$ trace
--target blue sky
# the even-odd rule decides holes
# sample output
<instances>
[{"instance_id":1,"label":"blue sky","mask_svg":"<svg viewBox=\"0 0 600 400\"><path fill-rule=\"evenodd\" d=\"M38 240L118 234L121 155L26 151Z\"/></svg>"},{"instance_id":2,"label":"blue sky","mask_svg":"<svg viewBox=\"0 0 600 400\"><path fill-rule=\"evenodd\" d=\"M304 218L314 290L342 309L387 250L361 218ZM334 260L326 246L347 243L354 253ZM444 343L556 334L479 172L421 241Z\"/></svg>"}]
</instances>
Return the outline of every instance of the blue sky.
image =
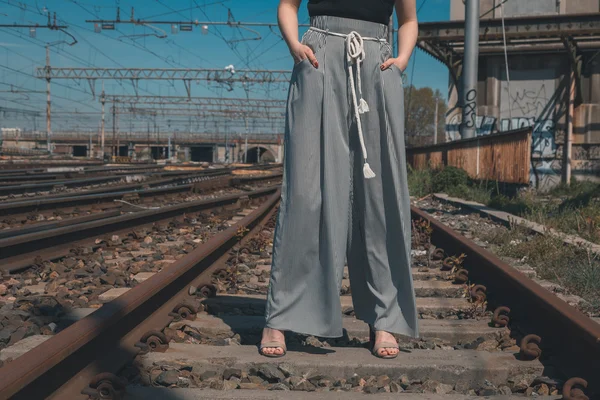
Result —
<instances>
[{"instance_id":1,"label":"blue sky","mask_svg":"<svg viewBox=\"0 0 600 400\"><path fill-rule=\"evenodd\" d=\"M276 8L279 0L101 0L0 0L0 24L46 24L46 10L57 13L59 23L70 26L67 31L78 39L78 44L68 47L69 36L60 32L38 29L35 38L30 38L28 29L0 28L0 107L45 111L45 98L44 93L3 93L12 89L19 90L44 91L47 83L34 77L35 68L45 64L45 43L52 43L51 65L63 67L197 68L222 68L231 64L238 68L287 70L292 68L292 60L277 28L257 27L261 40L239 40L257 36L236 28L210 26L208 35L202 35L196 26L193 32L172 33L170 25L157 25L169 35L164 39L157 38L151 28L129 25L117 25L118 31L105 31L95 34L93 24L84 22L88 19L115 19L117 3L121 10L121 19L129 19L133 6L136 18L159 20L175 20L226 21L229 9L236 21L253 22L276 22ZM87 127L97 129L99 116L59 116L59 112L96 112L100 110L98 99L94 100L88 83L62 80L52 82L53 105L56 115L53 130L62 130L71 127ZM416 87L429 86L446 93L448 79L445 67L419 50L408 69L409 79ZM440 21L449 19L449 0L417 0L418 7L424 4L419 15L420 21ZM181 82L141 81L138 94L186 95ZM192 87L193 96L246 97L246 93L240 89L229 91L223 87L201 83ZM249 97L284 99L288 86L266 87L262 85L251 89ZM106 93L121 94L135 94L130 82L105 81ZM33 118L11 117L0 119L0 127L11 127L19 124L30 129L33 125ZM308 22L306 0L302 1L299 17L300 22ZM123 119L119 122L139 129L145 121ZM36 118L38 129L45 129L44 118ZM96 88L99 93L102 84L97 83ZM415 61L414 76L410 76Z\"/></svg>"}]
</instances>

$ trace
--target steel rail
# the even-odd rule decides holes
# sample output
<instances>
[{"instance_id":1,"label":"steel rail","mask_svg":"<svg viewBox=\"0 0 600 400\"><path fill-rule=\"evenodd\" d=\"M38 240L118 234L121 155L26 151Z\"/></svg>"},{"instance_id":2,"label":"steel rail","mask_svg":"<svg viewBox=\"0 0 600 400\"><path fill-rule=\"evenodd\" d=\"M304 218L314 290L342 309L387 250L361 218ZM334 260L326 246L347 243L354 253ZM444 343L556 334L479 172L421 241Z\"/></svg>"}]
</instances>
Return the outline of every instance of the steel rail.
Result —
<instances>
[{"instance_id":1,"label":"steel rail","mask_svg":"<svg viewBox=\"0 0 600 400\"><path fill-rule=\"evenodd\" d=\"M83 216L71 218L64 220L43 222L31 225L26 225L20 228L0 230L0 239L2 239L48 230L55 229L59 227L76 225L87 222L116 216L120 215L120 211L116 210L110 210Z\"/></svg>"},{"instance_id":2,"label":"steel rail","mask_svg":"<svg viewBox=\"0 0 600 400\"><path fill-rule=\"evenodd\" d=\"M87 180L93 183L97 181L102 182L102 179L107 178L114 180L120 177L133 176L137 175L146 176L177 176L190 172L188 171L166 171L162 168L153 171L135 170L127 172L116 172L108 174L102 174L99 176L85 176L82 174L79 176L75 176L71 174L67 174L58 180L46 180L28 181L24 180L21 182L3 182L2 178L0 178L0 190L9 187L22 186L33 187L38 184L41 187L50 187L54 185L59 185L72 184L76 186L83 183Z\"/></svg>"},{"instance_id":3,"label":"steel rail","mask_svg":"<svg viewBox=\"0 0 600 400\"><path fill-rule=\"evenodd\" d=\"M68 218L60 221L52 221L28 225L20 228L10 229L0 231L0 239L12 237L54 229L61 227L78 225L90 221L104 219L121 215L120 207L127 209L132 207L114 202L114 200L121 199L127 200L129 195L139 198L162 196L182 192L195 192L233 187L281 178L282 173L256 177L240 177L226 176L194 183L170 187L150 189L135 191L102 194L91 196L67 198L61 198L47 203L44 208L55 210L60 207L79 206L86 204L92 204L97 207L101 204L111 204L116 210L106 210L81 217ZM132 210L132 212L140 212L141 208Z\"/></svg>"},{"instance_id":4,"label":"steel rail","mask_svg":"<svg viewBox=\"0 0 600 400\"><path fill-rule=\"evenodd\" d=\"M190 286L200 287L210 283L211 273L225 263L232 246L239 242L240 228L250 228L245 237L261 230L263 224L272 216L280 196L280 188L274 188L263 192L261 197L269 196L258 209L229 228L217 234L183 258L81 320L72 325L39 346L0 369L0 398L23 399L39 399L43 398L76 400L89 398L82 391L90 391L89 384L98 373L115 373L140 352L139 342L144 334L151 330L161 330L173 320L172 312L179 303L193 300L189 290Z\"/></svg>"},{"instance_id":5,"label":"steel rail","mask_svg":"<svg viewBox=\"0 0 600 400\"><path fill-rule=\"evenodd\" d=\"M154 188L142 189L147 184L142 184L126 185L132 189L119 191L97 190L93 190L96 193L79 195L79 194L49 198L45 198L6 203L7 204L0 203L0 216L6 216L29 212L86 205L106 203L115 199L120 199L129 195L136 195L140 197L154 196L158 194L169 194L188 191L193 187L193 183L179 185L161 188ZM175 184L183 180L195 179L194 176L183 178L156 181L153 185L164 185ZM211 182L217 179L221 179L217 177L214 179L210 179L202 182ZM204 178L201 176L195 178Z\"/></svg>"},{"instance_id":6,"label":"steel rail","mask_svg":"<svg viewBox=\"0 0 600 400\"><path fill-rule=\"evenodd\" d=\"M163 168L163 165L153 164L139 165L135 164L129 165L96 166L95 164L92 164L88 167L85 166L57 165L51 168L39 168L35 167L30 169L2 170L0 168L0 176L11 175L11 174L20 175L49 174L64 172L65 173L77 173L81 172L85 173L92 172L108 172L117 170L140 169L150 169Z\"/></svg>"},{"instance_id":7,"label":"steel rail","mask_svg":"<svg viewBox=\"0 0 600 400\"><path fill-rule=\"evenodd\" d=\"M141 190L158 186L193 183L205 179L210 179L229 174L234 170L242 170L251 169L266 170L278 167L278 165L226 168L215 169L199 171L186 171L191 175L186 175L176 178L172 178L144 181L139 183L123 184L115 185L82 191L75 193L58 193L50 195L44 195L43 199L36 198L24 200L22 199L11 199L0 202L0 215L5 215L2 210L13 210L7 213L17 213L16 208L21 207L21 212L36 209L31 207L36 206L42 208L52 199L82 197L117 192L122 194L126 194L131 191Z\"/></svg>"},{"instance_id":8,"label":"steel rail","mask_svg":"<svg viewBox=\"0 0 600 400\"><path fill-rule=\"evenodd\" d=\"M260 227L255 217L272 215L275 204L281 193L277 188L268 203L227 230L220 233L181 260L47 341L44 345L25 354L0 370L0 398L27 399L35 398L72 399L84 399L81 390L85 388L97 373L115 372L138 354L139 348L135 345L149 329L163 329L170 321L169 311L185 299L190 299L187 293L190 285L198 287L210 283L210 275L227 257L227 251L236 241L241 227ZM466 239L416 207L411 207L412 218L427 220L433 229L432 242L437 246L468 255L463 266L469 270L471 279L487 285L490 299L511 306L511 319L518 322L519 328L542 334L544 347L552 347L553 356L559 355L564 369L589 379L591 389L595 382L591 378L599 376L597 363L600 345L600 326L489 252Z\"/></svg>"},{"instance_id":9,"label":"steel rail","mask_svg":"<svg viewBox=\"0 0 600 400\"><path fill-rule=\"evenodd\" d=\"M250 177L242 178L230 176L224 182L221 177L229 176L231 170L225 170L201 171L208 173L196 174L173 179L165 179L134 184L120 185L116 187L95 189L74 194L67 193L45 196L39 199L21 200L0 203L0 216L4 216L36 211L91 204L95 204L125 197L129 195L136 195L140 197L154 196L158 194L165 194L181 192L193 189L198 190L210 189L219 186L239 185L248 182L267 180L280 177L282 174L275 174L258 177ZM154 186L164 186L166 185L177 185L168 187L152 188Z\"/></svg>"},{"instance_id":10,"label":"steel rail","mask_svg":"<svg viewBox=\"0 0 600 400\"><path fill-rule=\"evenodd\" d=\"M26 211L29 209L35 209L36 205L40 207L55 199L68 198L72 199L77 197L81 198L111 192L119 193L123 194L128 193L137 189L140 190L146 187L152 187L162 185L168 185L191 179L206 177L208 178L219 175L191 175L172 179L162 179L146 181L138 183L113 185L113 186L87 190L75 193L58 193L50 195L44 195L43 198L36 198L24 200L22 199L11 199L0 202L0 215L3 215L1 210L12 210L14 208L22 207Z\"/></svg>"},{"instance_id":11,"label":"steel rail","mask_svg":"<svg viewBox=\"0 0 600 400\"><path fill-rule=\"evenodd\" d=\"M57 186L61 186L73 188L95 184L107 183L113 181L118 181L130 176L159 177L173 177L185 175L189 175L189 171L169 171L165 172L147 172L118 175L111 176L93 177L78 179L71 179L67 180L25 184L6 186L0 186L0 195L20 194L40 191L51 190Z\"/></svg>"},{"instance_id":12,"label":"steel rail","mask_svg":"<svg viewBox=\"0 0 600 400\"><path fill-rule=\"evenodd\" d=\"M510 308L510 320L517 323L520 331L527 330L527 334L536 334L542 338L541 346L542 350L548 349L553 358L552 365L558 366L568 376L576 376L586 379L589 383L591 392L600 392L600 337L600 325L584 314L532 280L490 252L446 226L424 211L412 206L411 210L413 219L422 219L428 221L433 229L431 240L436 247L450 249L456 254L464 253L466 257L464 267L469 271L469 280L486 286L488 300L499 306L506 306Z\"/></svg>"},{"instance_id":13,"label":"steel rail","mask_svg":"<svg viewBox=\"0 0 600 400\"><path fill-rule=\"evenodd\" d=\"M42 183L54 180L79 178L86 177L93 177L102 176L106 174L117 175L125 175L135 173L140 173L156 171L162 171L164 166L156 166L152 168L113 168L105 170L91 171L80 170L59 172L48 172L36 174L14 174L12 175L0 174L0 184L4 185L8 185L9 181L12 184L20 182L32 184L37 183Z\"/></svg>"},{"instance_id":14,"label":"steel rail","mask_svg":"<svg viewBox=\"0 0 600 400\"><path fill-rule=\"evenodd\" d=\"M60 164L54 163L42 162L35 164L29 163L20 163L13 161L7 163L0 163L0 171L4 172L7 171L12 171L8 169L13 167L13 171L32 169L41 169L61 167L67 167L90 166L101 166L105 164L101 161L78 162L72 163L66 163ZM3 139L6 140L6 135Z\"/></svg>"},{"instance_id":15,"label":"steel rail","mask_svg":"<svg viewBox=\"0 0 600 400\"><path fill-rule=\"evenodd\" d=\"M178 217L184 214L221 207L233 206L239 201L240 197L254 198L275 190L271 187L241 194L228 195L213 199L194 201L163 207L157 210L149 210L83 223L73 226L61 227L51 230L27 234L8 238L0 239L0 271L7 272L13 272L25 269L40 259L45 260L52 260L64 257L75 247L90 245L90 241L103 235L130 232L132 228L148 225Z\"/></svg>"}]
</instances>

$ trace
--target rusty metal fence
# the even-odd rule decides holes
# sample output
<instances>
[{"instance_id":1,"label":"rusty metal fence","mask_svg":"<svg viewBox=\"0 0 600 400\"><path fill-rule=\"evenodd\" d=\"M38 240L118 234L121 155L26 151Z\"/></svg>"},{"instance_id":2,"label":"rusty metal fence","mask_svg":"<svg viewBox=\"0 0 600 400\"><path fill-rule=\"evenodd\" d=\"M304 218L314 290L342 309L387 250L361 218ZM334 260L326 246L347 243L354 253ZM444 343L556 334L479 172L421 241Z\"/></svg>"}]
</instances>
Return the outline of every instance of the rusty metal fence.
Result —
<instances>
[{"instance_id":1,"label":"rusty metal fence","mask_svg":"<svg viewBox=\"0 0 600 400\"><path fill-rule=\"evenodd\" d=\"M414 169L419 170L429 168L435 169L447 166L453 166L465 170L471 178L483 180L495 180L506 183L529 184L530 178L532 129L528 128L508 132L483 136L434 145L411 148L407 148L407 161Z\"/></svg>"}]
</instances>

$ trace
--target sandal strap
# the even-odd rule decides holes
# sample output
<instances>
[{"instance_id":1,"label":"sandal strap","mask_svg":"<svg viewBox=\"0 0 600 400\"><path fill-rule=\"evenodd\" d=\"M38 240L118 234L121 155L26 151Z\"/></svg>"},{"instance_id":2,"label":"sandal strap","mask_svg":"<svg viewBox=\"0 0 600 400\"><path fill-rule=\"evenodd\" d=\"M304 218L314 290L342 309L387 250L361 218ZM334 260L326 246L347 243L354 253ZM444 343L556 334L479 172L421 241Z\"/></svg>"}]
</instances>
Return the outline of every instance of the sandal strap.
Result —
<instances>
[{"instance_id":1,"label":"sandal strap","mask_svg":"<svg viewBox=\"0 0 600 400\"><path fill-rule=\"evenodd\" d=\"M281 348L285 351L286 351L286 347L285 343L274 341L269 342L261 343L260 347L261 351L263 348Z\"/></svg>"}]
</instances>

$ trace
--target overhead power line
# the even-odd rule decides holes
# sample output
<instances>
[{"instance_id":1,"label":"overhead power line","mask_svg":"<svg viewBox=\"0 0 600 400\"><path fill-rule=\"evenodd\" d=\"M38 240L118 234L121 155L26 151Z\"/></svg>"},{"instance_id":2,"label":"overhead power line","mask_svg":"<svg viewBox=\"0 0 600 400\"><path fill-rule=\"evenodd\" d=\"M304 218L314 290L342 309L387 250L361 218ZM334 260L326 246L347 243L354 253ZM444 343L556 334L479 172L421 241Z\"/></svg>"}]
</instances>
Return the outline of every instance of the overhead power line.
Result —
<instances>
[{"instance_id":1,"label":"overhead power line","mask_svg":"<svg viewBox=\"0 0 600 400\"><path fill-rule=\"evenodd\" d=\"M291 71L287 70L240 70L233 72L222 69L172 69L150 68L72 68L50 67L50 79L92 79L137 80L142 79L165 80L201 80L223 82L242 82L265 83L289 82ZM45 67L39 67L36 69L38 78L45 78Z\"/></svg>"},{"instance_id":2,"label":"overhead power line","mask_svg":"<svg viewBox=\"0 0 600 400\"><path fill-rule=\"evenodd\" d=\"M46 25L34 24L15 24L17 23L9 24L0 24L0 27L5 28L20 28L41 29L60 30L69 28L68 26L62 25L57 25L57 17L55 12L53 20L51 15L48 11L48 21Z\"/></svg>"},{"instance_id":3,"label":"overhead power line","mask_svg":"<svg viewBox=\"0 0 600 400\"><path fill-rule=\"evenodd\" d=\"M105 102L110 103L119 102L129 104L146 104L177 105L202 106L225 107L231 107L266 108L284 108L286 104L285 100L250 99L240 98L193 97L177 96L142 96L114 95L108 94L104 96Z\"/></svg>"},{"instance_id":4,"label":"overhead power line","mask_svg":"<svg viewBox=\"0 0 600 400\"><path fill-rule=\"evenodd\" d=\"M269 112L252 110L248 111L242 109L202 110L175 108L143 108L139 107L123 106L122 108L116 107L111 107L111 111L120 115L123 114L149 115L154 116L188 116L202 118L223 116L232 119L243 119L247 118L262 119L285 119L285 112Z\"/></svg>"},{"instance_id":5,"label":"overhead power line","mask_svg":"<svg viewBox=\"0 0 600 400\"><path fill-rule=\"evenodd\" d=\"M97 32L104 30L115 30L115 25L121 24L138 25L146 26L151 25L168 25L179 28L180 31L192 31L194 27L201 27L203 33L208 33L209 26L228 26L234 28L243 28L251 26L258 27L277 27L279 23L257 22L249 22L235 21L229 9L227 21L213 21L207 20L203 21L195 20L162 20L144 19L134 18L135 11L133 7L132 10L130 20L122 20L118 17L115 19L94 19L84 21L87 23L93 23ZM249 29L245 29L257 34L257 37L251 39L260 39L260 33ZM300 27L307 27L311 24L299 24ZM175 30L171 33L177 33Z\"/></svg>"},{"instance_id":6,"label":"overhead power line","mask_svg":"<svg viewBox=\"0 0 600 400\"><path fill-rule=\"evenodd\" d=\"M291 78L291 70L241 70L235 71L232 66L225 69L169 69L147 68L60 68L48 66L36 68L37 77L45 79L60 79L87 80L94 96L95 92L94 82L99 79L104 80L128 80L136 84L140 80L165 80L169 81L180 80L184 82L188 97L191 97L191 81L203 81L214 82L231 86L235 83L251 83L256 84L287 83Z\"/></svg>"}]
</instances>

